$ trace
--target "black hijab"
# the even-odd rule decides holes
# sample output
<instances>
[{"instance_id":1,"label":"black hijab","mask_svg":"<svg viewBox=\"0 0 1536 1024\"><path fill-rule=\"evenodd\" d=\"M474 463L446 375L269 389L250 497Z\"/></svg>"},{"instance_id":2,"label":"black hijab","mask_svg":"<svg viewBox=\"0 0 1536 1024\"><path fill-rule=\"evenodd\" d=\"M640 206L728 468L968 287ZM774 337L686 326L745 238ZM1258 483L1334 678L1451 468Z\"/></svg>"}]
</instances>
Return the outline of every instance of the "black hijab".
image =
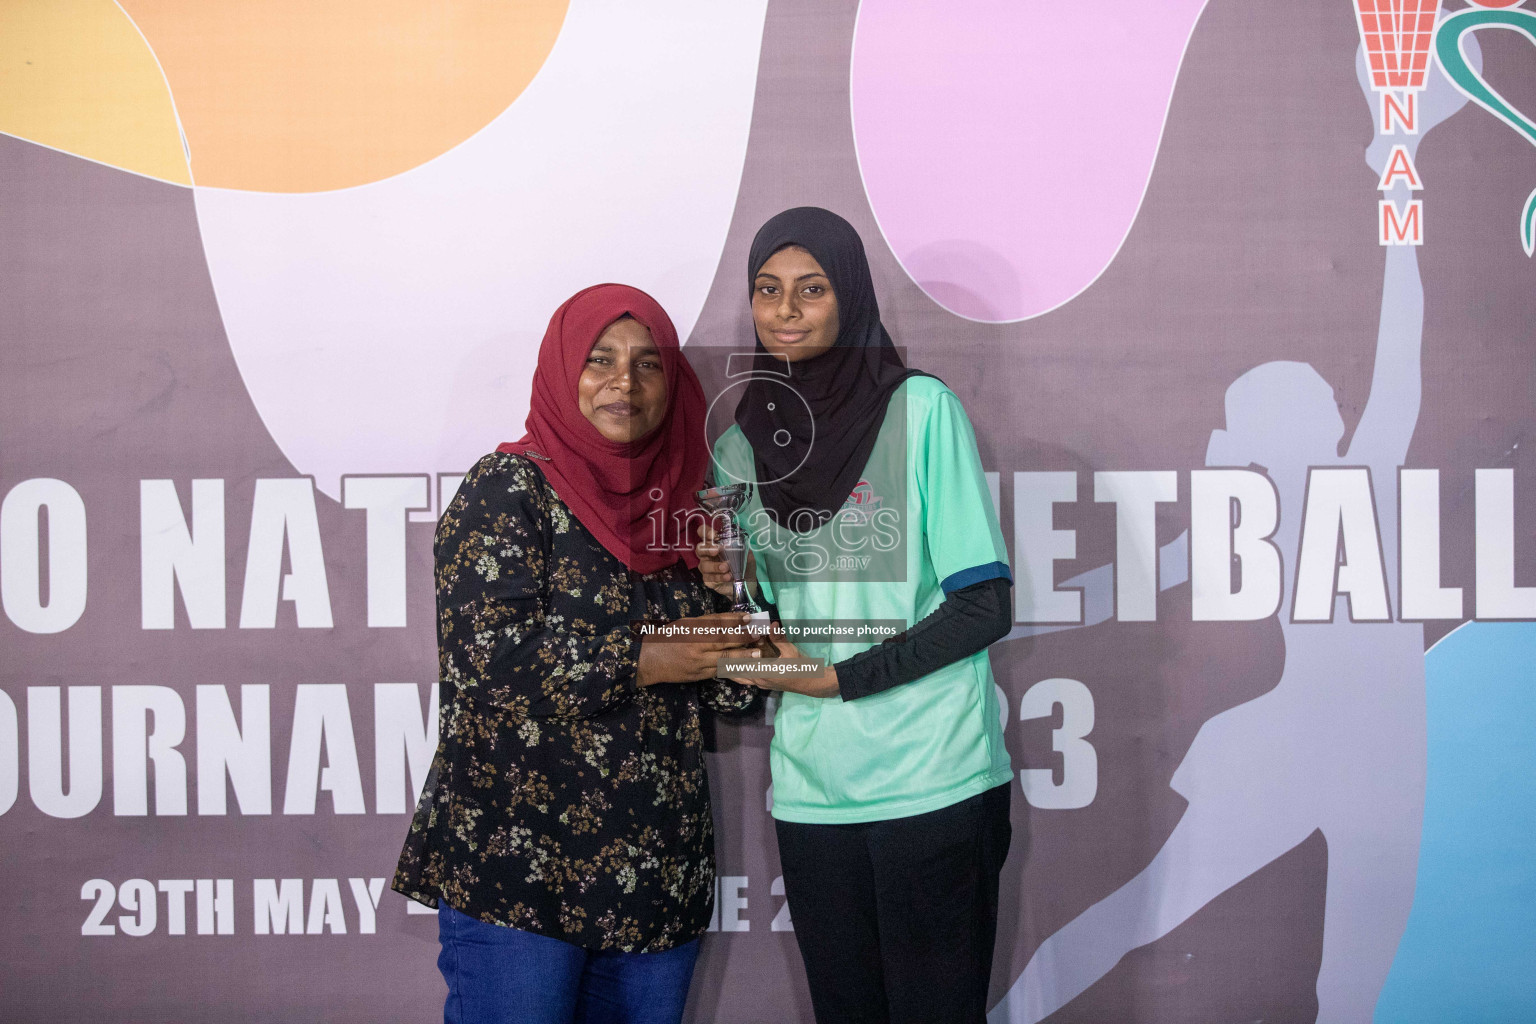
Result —
<instances>
[{"instance_id":1,"label":"black hijab","mask_svg":"<svg viewBox=\"0 0 1536 1024\"><path fill-rule=\"evenodd\" d=\"M804 247L828 276L838 305L839 332L833 346L818 357L790 364L788 385L804 402L784 401L783 383L754 374L736 411L736 420L753 449L761 503L779 525L805 533L825 523L844 503L863 474L883 422L891 394L907 377L927 374L905 367L881 321L866 255L857 231L842 217L819 207L800 207L782 212L766 222L756 235L749 254L749 296L753 291L756 274L775 252L792 244ZM759 339L756 350L761 364L782 363L771 358Z\"/></svg>"}]
</instances>

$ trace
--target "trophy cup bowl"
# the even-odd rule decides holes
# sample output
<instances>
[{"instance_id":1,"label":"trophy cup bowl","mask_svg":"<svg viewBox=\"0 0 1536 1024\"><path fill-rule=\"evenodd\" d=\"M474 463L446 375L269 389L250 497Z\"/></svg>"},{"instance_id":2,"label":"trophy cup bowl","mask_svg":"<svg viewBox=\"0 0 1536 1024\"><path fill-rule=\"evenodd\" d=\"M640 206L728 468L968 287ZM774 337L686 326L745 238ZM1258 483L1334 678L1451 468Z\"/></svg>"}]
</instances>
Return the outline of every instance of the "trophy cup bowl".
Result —
<instances>
[{"instance_id":1,"label":"trophy cup bowl","mask_svg":"<svg viewBox=\"0 0 1536 1024\"><path fill-rule=\"evenodd\" d=\"M743 482L707 487L695 494L700 505L708 514L716 534L716 541L731 573L733 593L732 611L747 613L750 617L747 627L749 631L760 635L758 645L765 656L774 657L779 653L776 646L763 635L770 628L770 615L755 606L749 595L745 579L748 552L745 537L736 521L736 513L748 503L753 493L752 484Z\"/></svg>"}]
</instances>

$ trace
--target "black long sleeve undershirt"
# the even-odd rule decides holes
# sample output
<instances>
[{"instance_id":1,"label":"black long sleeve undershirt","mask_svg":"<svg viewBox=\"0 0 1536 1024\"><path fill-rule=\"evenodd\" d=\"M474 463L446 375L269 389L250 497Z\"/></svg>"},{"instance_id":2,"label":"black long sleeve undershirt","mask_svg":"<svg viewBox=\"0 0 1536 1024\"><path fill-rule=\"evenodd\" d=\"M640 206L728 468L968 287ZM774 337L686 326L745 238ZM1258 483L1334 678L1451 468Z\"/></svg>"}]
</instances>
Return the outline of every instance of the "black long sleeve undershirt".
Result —
<instances>
[{"instance_id":1,"label":"black long sleeve undershirt","mask_svg":"<svg viewBox=\"0 0 1536 1024\"><path fill-rule=\"evenodd\" d=\"M939 608L906 631L835 665L841 698L845 701L866 697L912 681L980 651L1005 636L1011 628L1010 579L995 577L949 593Z\"/></svg>"}]
</instances>

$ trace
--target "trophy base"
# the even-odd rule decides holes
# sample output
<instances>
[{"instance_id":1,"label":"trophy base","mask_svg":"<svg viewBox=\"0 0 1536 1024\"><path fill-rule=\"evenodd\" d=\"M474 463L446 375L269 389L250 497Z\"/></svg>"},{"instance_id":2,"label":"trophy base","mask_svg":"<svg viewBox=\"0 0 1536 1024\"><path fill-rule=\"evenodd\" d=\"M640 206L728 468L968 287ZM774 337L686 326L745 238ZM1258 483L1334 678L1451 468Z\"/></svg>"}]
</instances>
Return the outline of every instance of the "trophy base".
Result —
<instances>
[{"instance_id":1,"label":"trophy base","mask_svg":"<svg viewBox=\"0 0 1536 1024\"><path fill-rule=\"evenodd\" d=\"M743 609L750 616L744 628L750 633L757 636L756 646L765 657L780 657L780 650L766 634L770 631L772 622L770 614L766 611L755 609Z\"/></svg>"}]
</instances>

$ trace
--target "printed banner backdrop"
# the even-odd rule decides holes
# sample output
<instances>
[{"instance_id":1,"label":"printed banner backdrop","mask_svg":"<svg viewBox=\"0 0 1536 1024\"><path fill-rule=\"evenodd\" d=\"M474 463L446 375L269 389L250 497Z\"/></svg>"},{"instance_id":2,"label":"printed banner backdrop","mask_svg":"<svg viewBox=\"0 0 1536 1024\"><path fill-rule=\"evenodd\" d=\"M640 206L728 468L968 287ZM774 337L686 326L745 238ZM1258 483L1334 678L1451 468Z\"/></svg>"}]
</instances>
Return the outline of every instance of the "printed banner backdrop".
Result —
<instances>
[{"instance_id":1,"label":"printed banner backdrop","mask_svg":"<svg viewBox=\"0 0 1536 1024\"><path fill-rule=\"evenodd\" d=\"M910 359L954 388L974 420L1015 570L1015 629L991 651L1017 780L991 999L994 1023L1211 1020L1432 1022L1536 1020L1536 169L1536 10L1518 0L1164 1L855 0L387 2L0 0L0 856L13 878L0 948L0 1019L427 1021L441 1012L435 919L387 888L437 732L431 541L436 514L478 456L521 433L537 342L555 305L584 285L618 279L651 291L673 315L714 394L729 383L705 351L748 344L745 250L757 226L784 207L814 203L846 215L866 239L885 322ZM770 717L718 721L710 766L719 837L718 906L690 998L690 1021L770 1022L811 1019L768 815Z\"/></svg>"}]
</instances>

